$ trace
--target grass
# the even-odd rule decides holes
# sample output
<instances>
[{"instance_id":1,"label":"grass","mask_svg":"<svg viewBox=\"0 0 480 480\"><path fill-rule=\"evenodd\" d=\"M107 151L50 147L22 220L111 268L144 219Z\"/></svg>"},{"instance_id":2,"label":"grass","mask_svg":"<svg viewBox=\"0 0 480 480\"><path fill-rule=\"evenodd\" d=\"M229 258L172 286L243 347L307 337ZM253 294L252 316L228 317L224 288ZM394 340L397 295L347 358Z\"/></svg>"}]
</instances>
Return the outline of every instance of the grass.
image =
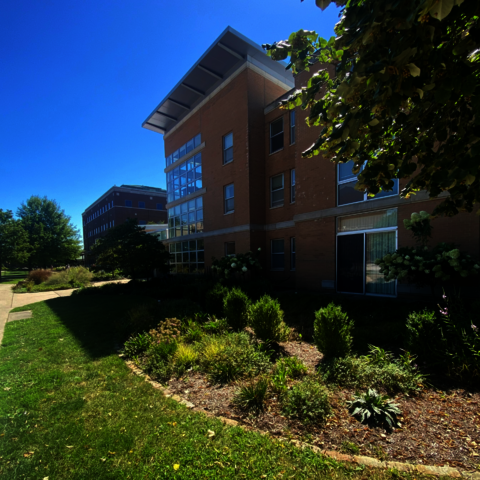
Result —
<instances>
[{"instance_id":1,"label":"grass","mask_svg":"<svg viewBox=\"0 0 480 480\"><path fill-rule=\"evenodd\" d=\"M67 297L41 302L16 309L33 311L33 318L8 323L0 353L0 478L5 479L33 478L66 479L114 479L295 478L332 478L373 479L414 478L407 474L342 465L333 460L253 432L225 426L219 421L191 411L164 396L141 378L133 375L115 351L120 340L121 322L127 311L151 301L142 297L97 295L88 297Z\"/></svg>"},{"instance_id":2,"label":"grass","mask_svg":"<svg viewBox=\"0 0 480 480\"><path fill-rule=\"evenodd\" d=\"M20 281L24 279L28 275L28 271L2 271L1 274L0 280L0 284L16 284Z\"/></svg>"}]
</instances>

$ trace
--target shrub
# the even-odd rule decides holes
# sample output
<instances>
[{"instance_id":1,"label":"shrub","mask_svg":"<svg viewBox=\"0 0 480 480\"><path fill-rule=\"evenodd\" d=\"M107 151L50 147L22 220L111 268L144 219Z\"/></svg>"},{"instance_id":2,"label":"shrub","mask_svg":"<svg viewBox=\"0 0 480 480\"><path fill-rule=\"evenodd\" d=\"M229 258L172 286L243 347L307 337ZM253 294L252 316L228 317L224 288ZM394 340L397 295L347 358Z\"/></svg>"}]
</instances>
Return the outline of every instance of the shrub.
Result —
<instances>
[{"instance_id":1,"label":"shrub","mask_svg":"<svg viewBox=\"0 0 480 480\"><path fill-rule=\"evenodd\" d=\"M77 287L84 286L90 283L93 277L93 273L86 268L81 266L73 267L54 274L48 279L45 283L49 285L68 284L72 285L72 287Z\"/></svg>"},{"instance_id":2,"label":"shrub","mask_svg":"<svg viewBox=\"0 0 480 480\"><path fill-rule=\"evenodd\" d=\"M203 331L201 327L196 323L190 320L183 324L183 341L188 343L192 343L200 341L203 335Z\"/></svg>"},{"instance_id":3,"label":"shrub","mask_svg":"<svg viewBox=\"0 0 480 480\"><path fill-rule=\"evenodd\" d=\"M260 411L263 410L268 390L268 380L264 378L259 378L261 379L243 386L236 392L233 400L233 404L246 410Z\"/></svg>"},{"instance_id":4,"label":"shrub","mask_svg":"<svg viewBox=\"0 0 480 480\"><path fill-rule=\"evenodd\" d=\"M283 320L284 312L281 310L279 302L266 295L259 299L256 303L251 305L249 309L249 315L250 323L257 337L264 342L279 342L284 341L288 338L289 330Z\"/></svg>"},{"instance_id":5,"label":"shrub","mask_svg":"<svg viewBox=\"0 0 480 480\"><path fill-rule=\"evenodd\" d=\"M313 421L323 423L331 413L332 410L329 401L328 391L325 387L311 378L307 378L292 387L282 398L282 411L286 416L299 419L305 423L308 423Z\"/></svg>"},{"instance_id":6,"label":"shrub","mask_svg":"<svg viewBox=\"0 0 480 480\"><path fill-rule=\"evenodd\" d=\"M353 339L352 337L353 321L349 320L347 314L343 312L340 307L331 303L326 307L315 312L314 333L314 342L318 349L322 352L326 359L338 357L345 357L350 353Z\"/></svg>"},{"instance_id":7,"label":"shrub","mask_svg":"<svg viewBox=\"0 0 480 480\"><path fill-rule=\"evenodd\" d=\"M209 321L202 325L204 331L209 334L222 334L227 332L230 328L225 318L217 319L214 317Z\"/></svg>"},{"instance_id":8,"label":"shrub","mask_svg":"<svg viewBox=\"0 0 480 480\"><path fill-rule=\"evenodd\" d=\"M303 362L296 357L284 357L278 361L276 366L283 365L286 371L286 373L289 378L296 379L301 377L307 374L307 368Z\"/></svg>"},{"instance_id":9,"label":"shrub","mask_svg":"<svg viewBox=\"0 0 480 480\"><path fill-rule=\"evenodd\" d=\"M248 325L248 308L250 304L250 301L247 295L238 288L234 288L227 293L227 294L224 298L224 311L228 324L235 331L241 331Z\"/></svg>"},{"instance_id":10,"label":"shrub","mask_svg":"<svg viewBox=\"0 0 480 480\"><path fill-rule=\"evenodd\" d=\"M279 395L283 395L287 390L287 368L283 362L277 362L270 378L270 385L272 390Z\"/></svg>"},{"instance_id":11,"label":"shrub","mask_svg":"<svg viewBox=\"0 0 480 480\"><path fill-rule=\"evenodd\" d=\"M391 429L398 426L397 415L401 414L397 404L391 402L387 397L380 394L374 389L369 389L366 393L354 396L352 401L347 402L351 415L358 419L361 423L373 426L382 426Z\"/></svg>"},{"instance_id":12,"label":"shrub","mask_svg":"<svg viewBox=\"0 0 480 480\"><path fill-rule=\"evenodd\" d=\"M435 312L425 310L420 312L413 312L408 316L406 324L406 345L407 349L415 353L423 359L431 361L432 357L435 358L444 351L444 347L441 347L442 339L441 332L437 325L437 321Z\"/></svg>"},{"instance_id":13,"label":"shrub","mask_svg":"<svg viewBox=\"0 0 480 480\"><path fill-rule=\"evenodd\" d=\"M211 269L212 273L216 274L221 278L240 278L246 276L247 272L255 273L262 269L260 262L259 263L260 248L255 252L249 251L243 254L237 254L234 256L226 256L219 259L213 258Z\"/></svg>"},{"instance_id":14,"label":"shrub","mask_svg":"<svg viewBox=\"0 0 480 480\"><path fill-rule=\"evenodd\" d=\"M259 349L257 345L252 342L248 335L243 333L233 333L220 336L206 336L196 347L199 352L199 361L201 370L208 374L213 382L225 383L243 377L254 377L266 371L270 368L270 361L268 355Z\"/></svg>"},{"instance_id":15,"label":"shrub","mask_svg":"<svg viewBox=\"0 0 480 480\"><path fill-rule=\"evenodd\" d=\"M198 352L194 350L191 346L183 344L178 344L178 346L174 356L174 366L176 370L179 375L183 374L186 370L194 366L196 363L198 356Z\"/></svg>"},{"instance_id":16,"label":"shrub","mask_svg":"<svg viewBox=\"0 0 480 480\"><path fill-rule=\"evenodd\" d=\"M145 352L149 347L152 342L151 336L145 333L143 334L139 334L131 338L125 342L125 353L127 356L132 358L140 354Z\"/></svg>"},{"instance_id":17,"label":"shrub","mask_svg":"<svg viewBox=\"0 0 480 480\"><path fill-rule=\"evenodd\" d=\"M360 389L369 388L376 388L384 390L388 392L398 392L411 393L419 390L419 386L425 382L425 376L419 372L417 368L412 364L414 360L410 357L407 362L408 353L398 360L394 360L389 353L384 361L379 361L378 352L372 351L372 346L370 355L355 357L352 356L334 359L329 362L322 363L321 367L324 379L327 382L336 384L343 387Z\"/></svg>"},{"instance_id":18,"label":"shrub","mask_svg":"<svg viewBox=\"0 0 480 480\"><path fill-rule=\"evenodd\" d=\"M160 322L157 328L149 331L149 334L152 338L154 342L158 344L165 343L173 343L177 342L180 336L180 332L181 324L180 320L173 318L166 318L164 321Z\"/></svg>"},{"instance_id":19,"label":"shrub","mask_svg":"<svg viewBox=\"0 0 480 480\"><path fill-rule=\"evenodd\" d=\"M38 285L45 282L52 274L53 273L49 270L41 269L36 269L38 270L33 270L27 275L26 280L27 282L30 281L34 283L36 285ZM63 283L68 283L66 282L60 282Z\"/></svg>"},{"instance_id":20,"label":"shrub","mask_svg":"<svg viewBox=\"0 0 480 480\"><path fill-rule=\"evenodd\" d=\"M214 286L206 295L205 301L206 309L209 314L214 315L221 318L224 314L223 307L224 309L224 299L228 293L228 289L220 283L214 284Z\"/></svg>"}]
</instances>

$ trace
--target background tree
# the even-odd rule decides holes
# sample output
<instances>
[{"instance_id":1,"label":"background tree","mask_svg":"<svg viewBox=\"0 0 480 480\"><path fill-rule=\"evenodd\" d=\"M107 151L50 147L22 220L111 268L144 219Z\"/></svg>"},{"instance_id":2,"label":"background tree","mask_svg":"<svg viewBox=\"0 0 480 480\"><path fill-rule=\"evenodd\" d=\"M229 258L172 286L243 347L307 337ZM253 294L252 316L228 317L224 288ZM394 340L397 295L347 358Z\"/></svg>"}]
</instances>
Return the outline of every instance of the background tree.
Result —
<instances>
[{"instance_id":1,"label":"background tree","mask_svg":"<svg viewBox=\"0 0 480 480\"><path fill-rule=\"evenodd\" d=\"M168 262L170 255L166 250L162 242L160 242L156 236L146 233L145 228L138 225L137 221L129 218L125 223L110 229L104 237L99 239L95 245L91 248L91 253L95 258L95 269L113 272L116 270L122 270L124 274L128 275L134 278L145 275L150 276L154 269L158 269L161 273L168 273L170 269Z\"/></svg>"},{"instance_id":2,"label":"background tree","mask_svg":"<svg viewBox=\"0 0 480 480\"><path fill-rule=\"evenodd\" d=\"M1 267L5 264L17 262L22 263L26 262L29 254L28 250L28 237L26 232L19 221L13 218L13 213L9 210L3 211L5 210L0 209L0 279L1 277Z\"/></svg>"},{"instance_id":3,"label":"background tree","mask_svg":"<svg viewBox=\"0 0 480 480\"><path fill-rule=\"evenodd\" d=\"M30 251L28 262L29 270L33 266L50 267L51 264L62 263L68 263L78 258L82 250L78 231L70 222L70 218L60 207L55 200L50 200L46 197L32 196L18 208L17 215L23 228L27 232Z\"/></svg>"},{"instance_id":4,"label":"background tree","mask_svg":"<svg viewBox=\"0 0 480 480\"><path fill-rule=\"evenodd\" d=\"M288 67L295 73L310 67L315 62L335 64L336 76L330 80L326 69L314 74L306 87L297 91L282 104L285 109L299 106L309 110L307 125L320 127L317 141L301 155L307 158L322 153L323 157L340 164L352 160L353 172L359 174L356 189L374 194L393 187L395 178L410 179L401 194L404 198L424 188L433 199L445 191L450 195L435 209L434 214L454 215L461 209L471 210L480 197L480 3L476 0L336 0L336 5L342 7L340 21L335 27L336 36L328 41L311 32L301 30L291 34L288 40L264 46L274 60L291 59ZM325 10L332 0L316 0L316 5Z\"/></svg>"}]
</instances>

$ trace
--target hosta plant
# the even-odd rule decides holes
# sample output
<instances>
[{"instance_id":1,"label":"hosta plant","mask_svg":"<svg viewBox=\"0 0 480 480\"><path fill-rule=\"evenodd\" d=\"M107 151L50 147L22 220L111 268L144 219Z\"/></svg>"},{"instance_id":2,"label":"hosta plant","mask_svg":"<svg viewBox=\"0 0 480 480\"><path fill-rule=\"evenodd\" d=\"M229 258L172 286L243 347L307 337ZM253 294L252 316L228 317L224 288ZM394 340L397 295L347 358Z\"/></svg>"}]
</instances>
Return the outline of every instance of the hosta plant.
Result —
<instances>
[{"instance_id":1,"label":"hosta plant","mask_svg":"<svg viewBox=\"0 0 480 480\"><path fill-rule=\"evenodd\" d=\"M365 393L355 395L352 401L347 402L350 411L352 415L363 424L375 426L385 426L389 429L399 426L397 416L401 414L398 404L391 402L389 398L380 394L374 389L370 389Z\"/></svg>"}]
</instances>

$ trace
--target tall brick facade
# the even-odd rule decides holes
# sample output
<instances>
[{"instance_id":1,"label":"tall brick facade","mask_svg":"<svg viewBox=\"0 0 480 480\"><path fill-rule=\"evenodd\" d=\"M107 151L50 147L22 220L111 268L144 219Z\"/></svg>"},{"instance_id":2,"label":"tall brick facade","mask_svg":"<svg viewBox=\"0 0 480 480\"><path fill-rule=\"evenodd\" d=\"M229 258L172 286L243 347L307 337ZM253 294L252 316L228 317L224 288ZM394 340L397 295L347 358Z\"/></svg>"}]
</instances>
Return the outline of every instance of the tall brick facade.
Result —
<instances>
[{"instance_id":1,"label":"tall brick facade","mask_svg":"<svg viewBox=\"0 0 480 480\"><path fill-rule=\"evenodd\" d=\"M88 252L98 238L102 237L111 228L125 222L128 218L137 219L140 224L145 225L152 222L158 224L167 222L167 212L166 208L167 198L166 191L160 188L130 185L123 185L119 187L115 186L111 188L94 202L82 213L82 217L84 248L87 254L88 262Z\"/></svg>"},{"instance_id":2,"label":"tall brick facade","mask_svg":"<svg viewBox=\"0 0 480 480\"><path fill-rule=\"evenodd\" d=\"M321 157L303 160L301 153L315 141L319 131L306 125L306 112L297 107L293 113L278 107L279 101L291 91L302 87L320 66L294 77L267 57L261 49L237 32L228 28L144 122L144 127L164 135L167 179L170 252L174 255L173 270L179 272L200 272L210 267L213 258L225 256L226 243L235 242L235 253L261 248L263 264L271 277L290 287L317 290L338 290L340 284L351 293L390 295L402 294L402 288L382 285L372 258L386 248L412 245L411 235L403 228L403 219L420 210L432 211L438 200L431 200L422 192L408 200L400 199L398 190L381 198L346 201L344 195L352 195L350 179L344 180L337 166ZM461 214L452 219L436 219L431 243L442 241L453 242L478 257L480 246L480 220L475 214ZM231 133L233 140L233 160L225 163L225 139ZM204 72L210 73L212 78L207 82ZM236 58L227 61L225 52ZM363 247L363 258L357 256ZM191 178L200 178L193 184Z\"/></svg>"}]
</instances>

